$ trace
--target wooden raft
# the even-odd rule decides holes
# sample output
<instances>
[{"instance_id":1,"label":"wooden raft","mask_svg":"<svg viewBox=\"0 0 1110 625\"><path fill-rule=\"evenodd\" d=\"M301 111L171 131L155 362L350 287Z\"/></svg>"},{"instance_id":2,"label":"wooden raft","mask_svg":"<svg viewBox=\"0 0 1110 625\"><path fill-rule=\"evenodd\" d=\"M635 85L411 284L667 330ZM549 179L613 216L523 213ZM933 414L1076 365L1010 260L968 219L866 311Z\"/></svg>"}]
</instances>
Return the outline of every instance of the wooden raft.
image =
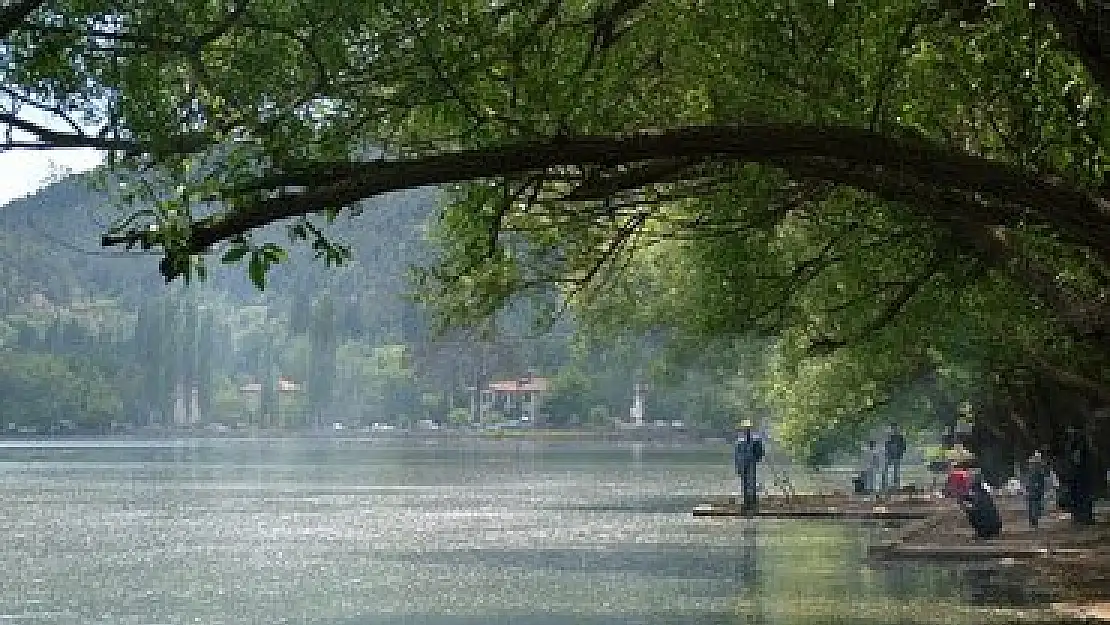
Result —
<instances>
[{"instance_id":1,"label":"wooden raft","mask_svg":"<svg viewBox=\"0 0 1110 625\"><path fill-rule=\"evenodd\" d=\"M999 497L998 506L1003 519L1003 528L1000 536L988 539L976 539L961 510L954 506L945 507L927 520L908 526L895 539L871 545L868 550L869 556L882 560L923 560L965 562L979 561L1024 560L1061 556L1068 557L1082 555L1086 550L1052 536L1056 531L1068 529L1069 521L1045 518L1040 530L1030 530L1024 518L1024 507L1020 502Z\"/></svg>"},{"instance_id":2,"label":"wooden raft","mask_svg":"<svg viewBox=\"0 0 1110 625\"><path fill-rule=\"evenodd\" d=\"M883 560L920 560L966 562L974 562L988 560L1023 560L1046 557L1083 554L1083 550L1079 549L1030 545L1021 541L994 540L975 544L904 544L888 546L876 545L869 548L868 553L871 557Z\"/></svg>"},{"instance_id":3,"label":"wooden raft","mask_svg":"<svg viewBox=\"0 0 1110 625\"><path fill-rule=\"evenodd\" d=\"M766 496L760 498L758 511L753 515L745 515L738 504L728 498L718 498L714 501L699 504L693 508L693 515L700 517L739 517L817 519L872 520L906 521L929 518L941 510L936 501L925 497L895 496L882 501L867 497L854 497L843 495L797 495L788 497L782 496Z\"/></svg>"}]
</instances>

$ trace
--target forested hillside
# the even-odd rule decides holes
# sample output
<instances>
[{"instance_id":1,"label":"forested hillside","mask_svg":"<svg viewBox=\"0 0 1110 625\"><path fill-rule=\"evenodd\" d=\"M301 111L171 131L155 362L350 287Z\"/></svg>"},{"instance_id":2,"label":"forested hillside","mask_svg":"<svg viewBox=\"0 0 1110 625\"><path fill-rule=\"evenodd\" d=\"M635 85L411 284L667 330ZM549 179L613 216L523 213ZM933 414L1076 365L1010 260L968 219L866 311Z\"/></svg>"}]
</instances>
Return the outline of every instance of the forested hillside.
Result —
<instances>
[{"instance_id":1,"label":"forested hillside","mask_svg":"<svg viewBox=\"0 0 1110 625\"><path fill-rule=\"evenodd\" d=\"M577 338L569 318L540 333L522 308L504 313L485 331L439 336L428 326L430 316L407 296L409 267L427 262L434 253L427 234L436 206L432 190L398 193L367 204L361 215L335 220L328 232L351 249L352 259L341 267L326 267L301 246L267 275L267 289L259 291L241 270L213 262L205 281L166 285L152 256L100 249L97 238L114 219L113 204L82 177L72 177L0 209L0 391L3 428L19 430L101 427L111 423L156 424L252 423L265 427L303 427L331 421L405 423L422 418L459 422L471 422L474 385L531 374L552 379L552 392L541 411L548 424L609 423L615 417L627 418L634 382L645 382L647 417L721 426L735 420L736 395L725 386L734 372L710 374L703 349L696 359L668 350L658 337L626 337L616 342ZM492 410L486 421L514 417Z\"/></svg>"}]
</instances>

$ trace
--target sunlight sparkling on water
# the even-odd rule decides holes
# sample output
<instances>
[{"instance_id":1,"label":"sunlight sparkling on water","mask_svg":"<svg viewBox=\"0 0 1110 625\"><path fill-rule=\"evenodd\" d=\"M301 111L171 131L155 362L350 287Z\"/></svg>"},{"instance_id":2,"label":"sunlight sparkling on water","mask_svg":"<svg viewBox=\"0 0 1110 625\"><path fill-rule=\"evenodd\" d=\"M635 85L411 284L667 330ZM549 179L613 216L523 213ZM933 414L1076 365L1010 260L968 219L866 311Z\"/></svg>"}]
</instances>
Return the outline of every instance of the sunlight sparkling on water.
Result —
<instances>
[{"instance_id":1,"label":"sunlight sparkling on water","mask_svg":"<svg viewBox=\"0 0 1110 625\"><path fill-rule=\"evenodd\" d=\"M0 565L7 579L0 587L0 623L368 623L387 622L469 623L466 617L533 623L663 623L746 622L745 615L761 615L769 622L812 622L813 615L791 605L824 606L833 615L853 605L897 605L944 601L956 606L951 622L962 622L961 589L944 570L875 570L861 563L866 533L881 531L832 525L693 518L688 509L699 495L725 492L731 483L726 450L650 455L636 463L620 453L584 455L565 449L519 455L437 452L433 455L346 448L313 464L293 442L288 464L277 454L260 463L260 452L241 442L232 450L215 441L213 450L194 446L187 457L152 453L138 461L114 449L88 448L65 454L52 449L44 459L0 458Z\"/></svg>"}]
</instances>

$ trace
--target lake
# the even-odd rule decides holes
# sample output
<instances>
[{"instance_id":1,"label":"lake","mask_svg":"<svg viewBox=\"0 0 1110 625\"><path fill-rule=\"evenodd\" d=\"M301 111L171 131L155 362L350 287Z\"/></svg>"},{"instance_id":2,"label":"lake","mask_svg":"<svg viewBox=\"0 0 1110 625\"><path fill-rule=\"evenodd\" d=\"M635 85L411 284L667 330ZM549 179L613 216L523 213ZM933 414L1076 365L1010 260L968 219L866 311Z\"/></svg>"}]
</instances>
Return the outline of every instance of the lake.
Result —
<instances>
[{"instance_id":1,"label":"lake","mask_svg":"<svg viewBox=\"0 0 1110 625\"><path fill-rule=\"evenodd\" d=\"M277 623L451 625L495 623L535 625L773 623L980 623L1014 619L1007 606L1036 598L1016 577L991 570L963 570L920 564L876 565L866 562L865 547L891 530L859 523L696 518L689 511L700 497L728 492L733 483L728 446L707 444L666 447L607 444L545 444L528 442L339 440L308 439L139 441L0 441L0 620L1 624L84 623L102 624ZM799 481L825 479L767 466L764 475L789 472Z\"/></svg>"}]
</instances>

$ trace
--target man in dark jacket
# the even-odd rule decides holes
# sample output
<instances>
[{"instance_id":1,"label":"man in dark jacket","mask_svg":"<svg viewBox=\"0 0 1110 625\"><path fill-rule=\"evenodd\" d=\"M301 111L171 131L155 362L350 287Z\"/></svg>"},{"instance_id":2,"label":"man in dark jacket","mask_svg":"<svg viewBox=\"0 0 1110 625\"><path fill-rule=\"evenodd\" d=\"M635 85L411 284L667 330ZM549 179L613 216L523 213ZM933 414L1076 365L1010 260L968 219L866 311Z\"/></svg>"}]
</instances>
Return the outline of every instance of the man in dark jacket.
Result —
<instances>
[{"instance_id":1,"label":"man in dark jacket","mask_svg":"<svg viewBox=\"0 0 1110 625\"><path fill-rule=\"evenodd\" d=\"M762 441L752 436L752 424L750 420L744 420L741 424L742 431L737 440L734 452L734 459L736 471L740 479L742 495L742 513L752 515L757 511L756 474L757 464L763 459L764 451Z\"/></svg>"},{"instance_id":2,"label":"man in dark jacket","mask_svg":"<svg viewBox=\"0 0 1110 625\"><path fill-rule=\"evenodd\" d=\"M885 458L882 477L882 488L884 492L900 489L900 466L906 450L906 441L904 435L900 432L897 424L891 422L884 448L884 454Z\"/></svg>"},{"instance_id":3,"label":"man in dark jacket","mask_svg":"<svg viewBox=\"0 0 1110 625\"><path fill-rule=\"evenodd\" d=\"M1068 491L1068 508L1072 513L1074 522L1084 524L1094 523L1093 510L1095 481L1093 461L1093 450L1086 433L1070 425L1067 430L1064 448L1065 483Z\"/></svg>"}]
</instances>

